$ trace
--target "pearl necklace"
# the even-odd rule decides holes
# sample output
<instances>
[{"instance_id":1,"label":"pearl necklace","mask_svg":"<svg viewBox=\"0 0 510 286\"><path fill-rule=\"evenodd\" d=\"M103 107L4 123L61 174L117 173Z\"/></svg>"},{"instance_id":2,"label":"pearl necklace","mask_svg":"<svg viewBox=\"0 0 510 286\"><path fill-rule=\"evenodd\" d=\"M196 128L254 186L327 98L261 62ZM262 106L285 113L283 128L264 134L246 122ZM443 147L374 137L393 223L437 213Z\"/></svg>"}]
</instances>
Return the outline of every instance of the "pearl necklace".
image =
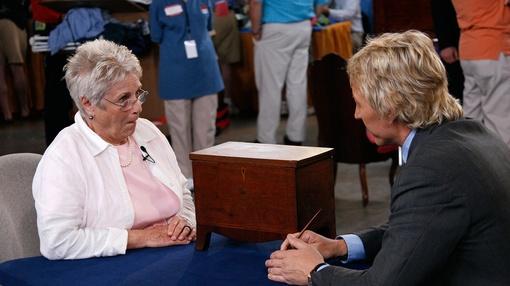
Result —
<instances>
[{"instance_id":1,"label":"pearl necklace","mask_svg":"<svg viewBox=\"0 0 510 286\"><path fill-rule=\"evenodd\" d=\"M123 164L122 163L120 160L120 155L119 158L119 162L121 167L123 168L127 167L132 163L133 155L132 151L130 147L129 140L129 136L127 139L127 145L129 146L127 146L129 153L129 159L127 163Z\"/></svg>"}]
</instances>

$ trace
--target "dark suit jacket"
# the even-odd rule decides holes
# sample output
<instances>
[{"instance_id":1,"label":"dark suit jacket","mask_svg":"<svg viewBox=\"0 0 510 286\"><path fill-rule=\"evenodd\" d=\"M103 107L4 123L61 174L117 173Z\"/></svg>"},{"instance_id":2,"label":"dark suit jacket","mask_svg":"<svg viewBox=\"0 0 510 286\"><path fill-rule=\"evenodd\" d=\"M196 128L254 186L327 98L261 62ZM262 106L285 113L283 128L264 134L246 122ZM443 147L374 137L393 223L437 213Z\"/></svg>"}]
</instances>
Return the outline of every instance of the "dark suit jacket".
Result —
<instances>
[{"instance_id":1,"label":"dark suit jacket","mask_svg":"<svg viewBox=\"0 0 510 286\"><path fill-rule=\"evenodd\" d=\"M411 146L407 164L403 166L391 191L391 209L388 224L358 234L363 242L368 260L374 263L368 270L352 270L341 267L330 266L312 275L313 285L463 285L510 285L510 149L499 139L479 123L471 120L457 120L417 131Z\"/></svg>"}]
</instances>

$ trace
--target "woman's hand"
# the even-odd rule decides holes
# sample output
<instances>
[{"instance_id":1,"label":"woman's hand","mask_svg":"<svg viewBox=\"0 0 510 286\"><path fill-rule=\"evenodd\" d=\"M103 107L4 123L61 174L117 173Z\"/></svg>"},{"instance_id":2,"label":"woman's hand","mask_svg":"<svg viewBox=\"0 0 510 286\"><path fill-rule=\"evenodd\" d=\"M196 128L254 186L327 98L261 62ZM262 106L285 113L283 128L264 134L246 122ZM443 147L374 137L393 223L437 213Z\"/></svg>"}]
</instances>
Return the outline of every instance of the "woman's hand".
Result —
<instances>
[{"instance_id":1,"label":"woman's hand","mask_svg":"<svg viewBox=\"0 0 510 286\"><path fill-rule=\"evenodd\" d=\"M342 256L347 254L347 246L343 240L331 239L327 238L312 231L306 230L303 234L300 239L311 246L315 249L322 255L324 259L327 259ZM294 238L298 236L298 232L293 234L288 234L287 239L281 244L280 250L288 249L290 242L289 238Z\"/></svg>"},{"instance_id":2,"label":"woman's hand","mask_svg":"<svg viewBox=\"0 0 510 286\"><path fill-rule=\"evenodd\" d=\"M172 237L168 235L168 226L165 224L157 224L144 229L132 230L128 230L128 241L127 248L130 249L148 247L161 247L173 245L178 245L189 244L191 240L178 240L172 239Z\"/></svg>"},{"instance_id":3,"label":"woman's hand","mask_svg":"<svg viewBox=\"0 0 510 286\"><path fill-rule=\"evenodd\" d=\"M187 221L181 217L176 215L167 220L168 225L167 229L167 233L173 240L184 241L194 241L196 238L196 229L195 229L188 225Z\"/></svg>"}]
</instances>

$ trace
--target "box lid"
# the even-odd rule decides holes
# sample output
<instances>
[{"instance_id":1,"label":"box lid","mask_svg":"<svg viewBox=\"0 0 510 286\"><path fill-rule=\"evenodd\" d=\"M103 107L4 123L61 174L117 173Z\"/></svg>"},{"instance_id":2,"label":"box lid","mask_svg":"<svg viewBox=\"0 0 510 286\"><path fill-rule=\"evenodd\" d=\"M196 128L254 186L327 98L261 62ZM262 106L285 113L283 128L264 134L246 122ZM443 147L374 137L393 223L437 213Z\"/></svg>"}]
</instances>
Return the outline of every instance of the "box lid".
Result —
<instances>
[{"instance_id":1,"label":"box lid","mask_svg":"<svg viewBox=\"0 0 510 286\"><path fill-rule=\"evenodd\" d=\"M256 162L276 166L296 167L306 165L328 157L333 157L333 148L314 147L302 146L294 146L270 144L239 142L231 141L201 150L190 153L190 159L193 160L221 162Z\"/></svg>"}]
</instances>

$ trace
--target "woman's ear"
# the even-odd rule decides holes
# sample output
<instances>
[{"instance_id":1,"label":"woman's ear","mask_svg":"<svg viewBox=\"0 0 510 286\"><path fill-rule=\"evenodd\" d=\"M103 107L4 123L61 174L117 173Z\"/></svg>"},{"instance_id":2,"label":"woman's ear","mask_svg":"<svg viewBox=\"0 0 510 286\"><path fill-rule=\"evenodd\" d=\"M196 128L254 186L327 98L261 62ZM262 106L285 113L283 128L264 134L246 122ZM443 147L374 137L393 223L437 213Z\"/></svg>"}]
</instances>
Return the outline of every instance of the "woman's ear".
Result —
<instances>
[{"instance_id":1,"label":"woman's ear","mask_svg":"<svg viewBox=\"0 0 510 286\"><path fill-rule=\"evenodd\" d=\"M91 103L89 99L84 96L79 98L81 99L80 100L81 104L86 112L89 116L93 116L94 114L95 108L93 104Z\"/></svg>"}]
</instances>

